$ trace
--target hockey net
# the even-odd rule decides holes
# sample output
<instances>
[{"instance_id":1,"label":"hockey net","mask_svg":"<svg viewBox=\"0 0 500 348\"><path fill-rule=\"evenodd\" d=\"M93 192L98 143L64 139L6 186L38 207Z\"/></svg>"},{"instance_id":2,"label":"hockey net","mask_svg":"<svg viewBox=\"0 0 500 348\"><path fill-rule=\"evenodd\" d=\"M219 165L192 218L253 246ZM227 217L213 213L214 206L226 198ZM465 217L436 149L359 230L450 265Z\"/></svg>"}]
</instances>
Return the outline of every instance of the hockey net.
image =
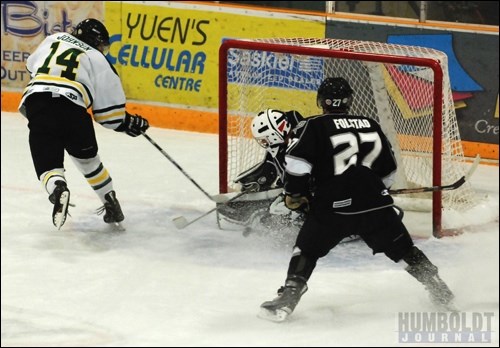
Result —
<instances>
[{"instance_id":1,"label":"hockey net","mask_svg":"<svg viewBox=\"0 0 500 348\"><path fill-rule=\"evenodd\" d=\"M270 108L286 111L296 110L306 117L322 113L316 105L316 92L322 80L327 77L345 77L355 92L350 114L367 116L378 121L391 142L399 165L396 182L392 188L409 188L449 184L454 182L465 174L466 168L456 116L448 72L447 57L443 52L423 47L396 45L376 42L309 38L227 40L221 46L219 60L219 102L220 124L219 135L220 169L220 193L237 190L233 180L238 174L262 161L265 153L252 138L249 124L258 111ZM412 195L411 199L406 199L405 209L420 209L427 205L432 212L434 236L443 234L442 209L462 211L475 205L477 201L471 185L467 182L457 190Z\"/></svg>"}]
</instances>

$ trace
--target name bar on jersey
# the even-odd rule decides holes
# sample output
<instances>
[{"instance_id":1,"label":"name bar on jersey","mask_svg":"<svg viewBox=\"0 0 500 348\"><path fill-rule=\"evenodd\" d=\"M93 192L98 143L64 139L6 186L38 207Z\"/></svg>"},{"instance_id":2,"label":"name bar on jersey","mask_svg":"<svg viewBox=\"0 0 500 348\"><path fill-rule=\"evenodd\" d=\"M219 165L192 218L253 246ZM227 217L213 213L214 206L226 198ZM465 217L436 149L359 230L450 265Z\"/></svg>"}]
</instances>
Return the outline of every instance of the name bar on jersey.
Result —
<instances>
[{"instance_id":1,"label":"name bar on jersey","mask_svg":"<svg viewBox=\"0 0 500 348\"><path fill-rule=\"evenodd\" d=\"M369 128L371 127L370 122L366 119L356 119L340 118L336 118L332 120L337 129L343 129L354 128L358 129L365 128Z\"/></svg>"}]
</instances>

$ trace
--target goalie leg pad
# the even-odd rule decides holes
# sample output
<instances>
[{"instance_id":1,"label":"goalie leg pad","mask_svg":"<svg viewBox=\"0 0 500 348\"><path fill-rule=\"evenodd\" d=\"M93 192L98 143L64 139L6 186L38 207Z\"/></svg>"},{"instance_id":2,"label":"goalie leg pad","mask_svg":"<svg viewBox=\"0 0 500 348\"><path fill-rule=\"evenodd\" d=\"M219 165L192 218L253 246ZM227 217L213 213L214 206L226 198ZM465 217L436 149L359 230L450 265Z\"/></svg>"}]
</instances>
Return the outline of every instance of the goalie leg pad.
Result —
<instances>
[{"instance_id":1,"label":"goalie leg pad","mask_svg":"<svg viewBox=\"0 0 500 348\"><path fill-rule=\"evenodd\" d=\"M225 218L233 222L238 223L244 225L250 222L251 217L255 215L257 211L258 212L267 212L270 204L273 200L264 200L260 201L249 201L233 202L226 204L218 204L217 209L217 213L221 215Z\"/></svg>"}]
</instances>

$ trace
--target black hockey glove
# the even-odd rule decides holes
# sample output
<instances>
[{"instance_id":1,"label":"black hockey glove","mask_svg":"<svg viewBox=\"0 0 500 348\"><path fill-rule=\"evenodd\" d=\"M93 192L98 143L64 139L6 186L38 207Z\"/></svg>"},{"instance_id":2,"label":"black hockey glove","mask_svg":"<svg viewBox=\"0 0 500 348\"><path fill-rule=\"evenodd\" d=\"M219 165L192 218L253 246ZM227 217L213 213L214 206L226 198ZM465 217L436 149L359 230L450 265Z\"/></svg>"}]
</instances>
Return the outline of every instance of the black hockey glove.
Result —
<instances>
[{"instance_id":1,"label":"black hockey glove","mask_svg":"<svg viewBox=\"0 0 500 348\"><path fill-rule=\"evenodd\" d=\"M277 171L275 166L270 160L264 159L264 161L245 171L237 176L234 182L241 184L241 192L257 192L269 190L273 185L276 180L277 175Z\"/></svg>"},{"instance_id":2,"label":"black hockey glove","mask_svg":"<svg viewBox=\"0 0 500 348\"><path fill-rule=\"evenodd\" d=\"M242 183L241 186L241 192L245 192L249 193L254 192L260 192L260 185L256 182L251 182L247 183Z\"/></svg>"},{"instance_id":3,"label":"black hockey glove","mask_svg":"<svg viewBox=\"0 0 500 348\"><path fill-rule=\"evenodd\" d=\"M251 193L256 192L260 192L260 186L258 183L254 182L253 183L249 183L243 184L241 188L241 192Z\"/></svg>"},{"instance_id":4,"label":"black hockey glove","mask_svg":"<svg viewBox=\"0 0 500 348\"><path fill-rule=\"evenodd\" d=\"M133 115L126 112L125 118L120 126L115 130L119 132L124 132L128 135L134 137L141 135L141 133L146 131L149 127L148 121L144 118L138 115Z\"/></svg>"},{"instance_id":5,"label":"black hockey glove","mask_svg":"<svg viewBox=\"0 0 500 348\"><path fill-rule=\"evenodd\" d=\"M309 201L308 197L302 196L296 196L286 195L285 198L285 204L287 208L293 211L299 211L305 213L309 212Z\"/></svg>"}]
</instances>

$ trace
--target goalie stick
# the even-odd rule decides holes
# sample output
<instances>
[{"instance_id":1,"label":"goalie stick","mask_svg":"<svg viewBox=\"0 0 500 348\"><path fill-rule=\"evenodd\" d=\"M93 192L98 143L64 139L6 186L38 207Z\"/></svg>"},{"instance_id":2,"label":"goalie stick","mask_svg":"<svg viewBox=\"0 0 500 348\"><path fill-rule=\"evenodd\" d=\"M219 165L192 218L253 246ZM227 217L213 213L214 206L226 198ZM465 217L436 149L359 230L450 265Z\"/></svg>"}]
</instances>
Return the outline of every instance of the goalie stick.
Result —
<instances>
[{"instance_id":1,"label":"goalie stick","mask_svg":"<svg viewBox=\"0 0 500 348\"><path fill-rule=\"evenodd\" d=\"M432 186L428 187L412 188L389 190L389 194L403 194L429 192L443 190L453 190L462 186L472 175L476 169L480 161L480 156L477 155L471 167L467 173L455 182L448 185ZM252 196L258 195L258 198L262 199L276 196L283 190L280 188L278 189L270 190L266 192L241 192L228 199L228 195L221 194L216 196L220 200L219 203L226 204L234 201L246 194L250 194L245 200L251 200L257 198ZM173 218L174 225L179 229L182 229L186 227L208 215L217 210L217 206L189 222L184 216L180 216ZM249 199L251 195L253 199Z\"/></svg>"},{"instance_id":2,"label":"goalie stick","mask_svg":"<svg viewBox=\"0 0 500 348\"><path fill-rule=\"evenodd\" d=\"M190 221L189 221L183 216L178 216L173 218L172 220L177 229L182 229L201 219L206 216L217 210L217 206L204 213L198 217ZM223 204L227 204L236 200L242 196L248 193L249 192L242 192L228 200L223 203Z\"/></svg>"},{"instance_id":3,"label":"goalie stick","mask_svg":"<svg viewBox=\"0 0 500 348\"><path fill-rule=\"evenodd\" d=\"M418 193L440 191L453 190L459 188L469 179L476 169L480 161L480 157L481 156L477 155L472 165L467 174L463 176L455 182L451 184L447 185L433 186L428 187L412 188L389 190L389 194L403 194Z\"/></svg>"},{"instance_id":4,"label":"goalie stick","mask_svg":"<svg viewBox=\"0 0 500 348\"><path fill-rule=\"evenodd\" d=\"M141 132L144 137L164 155L170 162L180 170L182 174L192 182L203 194L211 200L217 203L223 203L227 200L224 196L220 195L216 195L212 196L203 189L192 177L188 175L180 165L169 155L148 135L144 132Z\"/></svg>"}]
</instances>

